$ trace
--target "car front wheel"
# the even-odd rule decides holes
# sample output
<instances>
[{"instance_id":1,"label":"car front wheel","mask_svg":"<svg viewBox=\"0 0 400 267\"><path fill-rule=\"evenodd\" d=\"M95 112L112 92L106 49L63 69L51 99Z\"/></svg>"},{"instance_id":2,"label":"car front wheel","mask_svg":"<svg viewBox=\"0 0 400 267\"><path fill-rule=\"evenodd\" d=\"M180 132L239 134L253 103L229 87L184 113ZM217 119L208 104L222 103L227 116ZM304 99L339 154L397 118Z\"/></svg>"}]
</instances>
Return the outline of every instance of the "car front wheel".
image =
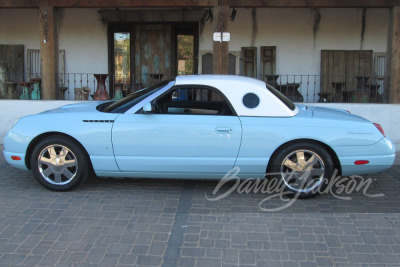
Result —
<instances>
[{"instance_id":1,"label":"car front wheel","mask_svg":"<svg viewBox=\"0 0 400 267\"><path fill-rule=\"evenodd\" d=\"M43 140L37 144L32 153L31 160L31 165L32 171L37 181L45 187L51 190L58 191L66 191L74 188L84 182L88 175L89 171L89 166L87 157L81 146L71 139L63 136L52 136Z\"/></svg>"}]
</instances>

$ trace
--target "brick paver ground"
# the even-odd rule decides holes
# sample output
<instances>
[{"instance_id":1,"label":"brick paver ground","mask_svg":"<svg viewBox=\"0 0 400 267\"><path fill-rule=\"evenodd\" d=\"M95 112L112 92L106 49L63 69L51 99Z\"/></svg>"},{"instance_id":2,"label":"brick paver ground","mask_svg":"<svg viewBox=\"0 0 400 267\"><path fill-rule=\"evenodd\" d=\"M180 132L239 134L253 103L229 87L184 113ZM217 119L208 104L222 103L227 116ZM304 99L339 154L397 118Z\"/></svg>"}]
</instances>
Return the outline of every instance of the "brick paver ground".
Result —
<instances>
[{"instance_id":1,"label":"brick paver ground","mask_svg":"<svg viewBox=\"0 0 400 267\"><path fill-rule=\"evenodd\" d=\"M385 194L380 197L370 198L361 192L339 196L353 198L349 200L340 199L330 194L325 194L313 199L299 200L285 210L277 212L266 212L259 208L276 208L287 203L275 198L260 204L262 200L269 196L261 193L249 194L235 192L220 201L208 201L204 195L211 196L218 181L185 181L179 180L90 178L81 188L71 192L57 193L44 189L34 179L31 173L15 169L6 164L1 153L0 160L0 266L46 266L96 265L105 266L123 265L176 266L314 266L400 265L400 168L399 163L387 172L372 176L374 180L367 194Z\"/></svg>"}]
</instances>

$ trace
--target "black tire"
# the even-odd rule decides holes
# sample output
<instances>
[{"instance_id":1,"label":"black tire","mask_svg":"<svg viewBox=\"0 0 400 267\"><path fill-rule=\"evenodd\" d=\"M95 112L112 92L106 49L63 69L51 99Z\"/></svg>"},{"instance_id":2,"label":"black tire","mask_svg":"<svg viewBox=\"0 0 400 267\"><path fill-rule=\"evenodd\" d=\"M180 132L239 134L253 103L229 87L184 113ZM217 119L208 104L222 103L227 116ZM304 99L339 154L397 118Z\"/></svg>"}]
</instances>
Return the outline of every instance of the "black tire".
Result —
<instances>
[{"instance_id":1,"label":"black tire","mask_svg":"<svg viewBox=\"0 0 400 267\"><path fill-rule=\"evenodd\" d=\"M72 139L64 136L57 135L46 138L38 143L33 150L30 160L32 172L39 183L50 190L57 191L68 191L82 184L86 180L90 170L90 165L87 155L81 146L81 145Z\"/></svg>"},{"instance_id":2,"label":"black tire","mask_svg":"<svg viewBox=\"0 0 400 267\"><path fill-rule=\"evenodd\" d=\"M267 179L279 179L284 189L284 194L289 197L306 198L314 197L325 189L333 175L334 175L335 167L331 156L325 148L317 143L309 142L299 142L290 144L278 150L271 159L271 163L268 168Z\"/></svg>"}]
</instances>

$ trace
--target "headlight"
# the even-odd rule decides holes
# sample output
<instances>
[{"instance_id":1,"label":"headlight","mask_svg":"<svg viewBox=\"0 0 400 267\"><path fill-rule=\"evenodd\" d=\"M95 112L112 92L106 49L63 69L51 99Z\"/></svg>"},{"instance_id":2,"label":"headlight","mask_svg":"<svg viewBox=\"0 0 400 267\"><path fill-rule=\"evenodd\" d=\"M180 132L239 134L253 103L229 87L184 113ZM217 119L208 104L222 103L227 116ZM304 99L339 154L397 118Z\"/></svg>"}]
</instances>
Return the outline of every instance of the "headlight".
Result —
<instances>
[{"instance_id":1,"label":"headlight","mask_svg":"<svg viewBox=\"0 0 400 267\"><path fill-rule=\"evenodd\" d=\"M17 123L20 119L19 118L15 120L11 128L12 129Z\"/></svg>"}]
</instances>

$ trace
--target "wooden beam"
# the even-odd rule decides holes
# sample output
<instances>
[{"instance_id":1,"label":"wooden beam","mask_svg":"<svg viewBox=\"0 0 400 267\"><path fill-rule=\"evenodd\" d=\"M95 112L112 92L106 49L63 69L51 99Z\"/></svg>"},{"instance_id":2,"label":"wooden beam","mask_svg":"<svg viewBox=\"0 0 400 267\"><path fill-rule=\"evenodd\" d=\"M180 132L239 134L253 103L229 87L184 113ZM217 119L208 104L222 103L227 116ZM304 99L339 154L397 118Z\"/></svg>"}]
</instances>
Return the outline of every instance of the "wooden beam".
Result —
<instances>
[{"instance_id":1,"label":"wooden beam","mask_svg":"<svg viewBox=\"0 0 400 267\"><path fill-rule=\"evenodd\" d=\"M388 39L387 56L386 58L387 62L386 67L385 86L385 90L389 90L389 94L386 94L386 98L388 97L390 98L385 100L390 103L400 103L400 46L400 5L391 9L390 14L389 24Z\"/></svg>"},{"instance_id":2,"label":"wooden beam","mask_svg":"<svg viewBox=\"0 0 400 267\"><path fill-rule=\"evenodd\" d=\"M218 5L218 0L150 0L83 0L85 1L79 0L0 0L0 7L27 8L37 8L40 6L56 7L65 8L114 8L118 7L120 8L129 7L205 7L214 6Z\"/></svg>"},{"instance_id":3,"label":"wooden beam","mask_svg":"<svg viewBox=\"0 0 400 267\"><path fill-rule=\"evenodd\" d=\"M228 74L228 69L229 59L228 54L229 42L225 42L213 41L213 70L214 74ZM218 6L214 8L214 32L229 32L229 6Z\"/></svg>"},{"instance_id":4,"label":"wooden beam","mask_svg":"<svg viewBox=\"0 0 400 267\"><path fill-rule=\"evenodd\" d=\"M317 8L330 7L391 7L400 5L400 0L150 0L87 0L83 1L79 0L0 0L0 8L4 7L21 8L37 8L40 6L74 8L84 7L85 8L109 8L140 7L207 7L220 5L223 6L246 7L313 7Z\"/></svg>"},{"instance_id":5,"label":"wooden beam","mask_svg":"<svg viewBox=\"0 0 400 267\"><path fill-rule=\"evenodd\" d=\"M150 10L110 10L108 9L104 10L100 10L99 12L103 21L112 22L171 22L194 21L200 21L204 14L207 9L199 8L194 9L172 9Z\"/></svg>"},{"instance_id":6,"label":"wooden beam","mask_svg":"<svg viewBox=\"0 0 400 267\"><path fill-rule=\"evenodd\" d=\"M58 40L57 17L57 10L52 7L40 7L39 21L40 31L40 45L42 81L41 80L42 88L42 99L47 100L55 100L57 97L57 91L58 85L57 81L59 48Z\"/></svg>"},{"instance_id":7,"label":"wooden beam","mask_svg":"<svg viewBox=\"0 0 400 267\"><path fill-rule=\"evenodd\" d=\"M37 8L40 6L49 6L48 3L48 1L44 0L0 0L0 8Z\"/></svg>"},{"instance_id":8,"label":"wooden beam","mask_svg":"<svg viewBox=\"0 0 400 267\"><path fill-rule=\"evenodd\" d=\"M355 7L359 8L364 7L392 7L400 4L400 0L219 0L219 5L228 5L234 7L304 7L323 8L327 8L331 7L336 8L338 7L349 8Z\"/></svg>"}]
</instances>

